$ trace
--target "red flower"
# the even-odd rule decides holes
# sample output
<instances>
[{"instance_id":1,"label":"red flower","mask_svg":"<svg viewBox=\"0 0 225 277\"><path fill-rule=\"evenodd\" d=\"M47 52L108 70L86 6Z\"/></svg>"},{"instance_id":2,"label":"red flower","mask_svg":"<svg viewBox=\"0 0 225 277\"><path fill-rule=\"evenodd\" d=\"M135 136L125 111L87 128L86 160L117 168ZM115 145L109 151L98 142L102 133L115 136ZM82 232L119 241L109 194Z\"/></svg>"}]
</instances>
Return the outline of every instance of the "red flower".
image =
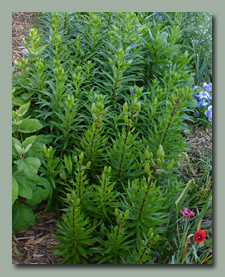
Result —
<instances>
[{"instance_id":1,"label":"red flower","mask_svg":"<svg viewBox=\"0 0 225 277\"><path fill-rule=\"evenodd\" d=\"M188 209L184 207L183 210L180 211L181 214L185 217L190 217L194 216L194 213Z\"/></svg>"},{"instance_id":2,"label":"red flower","mask_svg":"<svg viewBox=\"0 0 225 277\"><path fill-rule=\"evenodd\" d=\"M194 236L195 243L196 242L201 242L205 240L206 232L204 230L200 230L196 232Z\"/></svg>"}]
</instances>

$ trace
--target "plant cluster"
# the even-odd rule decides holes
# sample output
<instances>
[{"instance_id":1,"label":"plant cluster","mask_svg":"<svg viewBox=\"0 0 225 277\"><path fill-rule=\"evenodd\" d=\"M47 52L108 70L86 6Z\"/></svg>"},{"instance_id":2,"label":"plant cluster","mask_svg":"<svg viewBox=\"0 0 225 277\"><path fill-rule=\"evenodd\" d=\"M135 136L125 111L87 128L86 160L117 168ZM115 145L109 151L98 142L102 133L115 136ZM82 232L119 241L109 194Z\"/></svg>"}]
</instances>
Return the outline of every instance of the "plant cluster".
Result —
<instances>
[{"instance_id":1,"label":"plant cluster","mask_svg":"<svg viewBox=\"0 0 225 277\"><path fill-rule=\"evenodd\" d=\"M174 253L180 253L184 248L189 227L193 234L206 214L210 214L211 191L206 188L204 192L189 181L187 185L181 182L174 170L178 168L178 161L186 149L185 138L182 134L191 118L188 114L196 105L192 92L194 74L190 67L190 58L187 51L183 53L179 41L181 33L175 24L166 27L153 21L143 13L120 13L46 13L41 16L43 34L39 34L36 29L31 29L29 36L24 42L29 54L20 62L14 63L22 72L13 76L13 200L13 223L14 233L24 230L34 223L34 210L40 201L46 200L46 210L55 209L60 217L54 235L60 242L55 253L62 263L71 264L89 263L136 264L170 263L174 258ZM200 213L188 223L178 220L178 212L185 203L191 209L197 206ZM179 255L175 257L177 263L189 262ZM36 134L31 137L27 136L31 132ZM19 181L18 175L25 180ZM203 260L204 255L197 260ZM207 236L211 232L206 230Z\"/></svg>"}]
</instances>

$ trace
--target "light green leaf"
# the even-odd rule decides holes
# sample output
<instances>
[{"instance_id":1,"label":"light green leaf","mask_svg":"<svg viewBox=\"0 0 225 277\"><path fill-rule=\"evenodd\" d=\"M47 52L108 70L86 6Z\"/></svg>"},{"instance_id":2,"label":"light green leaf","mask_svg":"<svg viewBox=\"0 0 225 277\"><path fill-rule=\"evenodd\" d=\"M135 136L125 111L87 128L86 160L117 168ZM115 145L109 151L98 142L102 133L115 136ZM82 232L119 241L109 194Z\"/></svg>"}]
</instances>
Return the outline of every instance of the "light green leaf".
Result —
<instances>
[{"instance_id":1,"label":"light green leaf","mask_svg":"<svg viewBox=\"0 0 225 277\"><path fill-rule=\"evenodd\" d=\"M27 100L34 94L34 91L27 93L23 93L21 96L22 99Z\"/></svg>"},{"instance_id":2,"label":"light green leaf","mask_svg":"<svg viewBox=\"0 0 225 277\"><path fill-rule=\"evenodd\" d=\"M30 102L29 102L25 104L20 107L17 111L17 112L21 117L26 113L29 108L30 104Z\"/></svg>"},{"instance_id":3,"label":"light green leaf","mask_svg":"<svg viewBox=\"0 0 225 277\"><path fill-rule=\"evenodd\" d=\"M22 149L19 145L15 144L14 147L19 155L21 155L22 151Z\"/></svg>"},{"instance_id":4,"label":"light green leaf","mask_svg":"<svg viewBox=\"0 0 225 277\"><path fill-rule=\"evenodd\" d=\"M38 120L34 119L24 119L22 123L18 126L18 131L22 132L23 133L28 133L35 132L43 127L41 123Z\"/></svg>"},{"instance_id":5,"label":"light green leaf","mask_svg":"<svg viewBox=\"0 0 225 277\"><path fill-rule=\"evenodd\" d=\"M37 158L28 157L28 158L17 160L19 161L15 161L16 164L18 164L18 171L24 171L28 177L32 177L37 174L38 171L41 164L40 160Z\"/></svg>"},{"instance_id":6,"label":"light green leaf","mask_svg":"<svg viewBox=\"0 0 225 277\"><path fill-rule=\"evenodd\" d=\"M36 139L36 136L29 136L31 137L27 137L22 143L21 147L25 149L29 144L31 144L31 146Z\"/></svg>"},{"instance_id":7,"label":"light green leaf","mask_svg":"<svg viewBox=\"0 0 225 277\"><path fill-rule=\"evenodd\" d=\"M18 196L18 184L15 178L13 176L12 179L12 205L13 205Z\"/></svg>"}]
</instances>

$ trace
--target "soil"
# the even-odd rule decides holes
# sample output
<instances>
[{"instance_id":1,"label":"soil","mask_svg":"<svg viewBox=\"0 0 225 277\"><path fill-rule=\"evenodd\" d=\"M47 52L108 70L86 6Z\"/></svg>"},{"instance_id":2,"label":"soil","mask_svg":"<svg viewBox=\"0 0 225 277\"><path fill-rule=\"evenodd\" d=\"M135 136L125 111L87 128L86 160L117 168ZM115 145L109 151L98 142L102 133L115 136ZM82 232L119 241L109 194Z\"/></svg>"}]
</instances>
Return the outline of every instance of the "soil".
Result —
<instances>
[{"instance_id":1,"label":"soil","mask_svg":"<svg viewBox=\"0 0 225 277\"><path fill-rule=\"evenodd\" d=\"M56 225L56 213L53 211L44 213L45 205L44 203L40 204L35 212L38 212L40 216L35 220L35 224L29 228L24 233L20 232L12 237L12 264L58 264L56 257L51 251L53 246L60 243L51 235ZM29 29L34 28L35 18L34 13L30 12L12 12L12 66L14 66L14 60L20 61L23 56L26 52L23 43L23 39L29 35ZM191 148L188 154L191 164L193 166L195 160L202 156L206 156L211 154L212 130L206 130L206 133L196 125L192 134L186 134L187 142L191 147ZM187 159L181 157L181 161L183 169L183 174L189 178L190 178L188 167ZM198 173L198 168L195 166L191 167L192 177L194 178ZM17 72L16 68L14 72Z\"/></svg>"}]
</instances>

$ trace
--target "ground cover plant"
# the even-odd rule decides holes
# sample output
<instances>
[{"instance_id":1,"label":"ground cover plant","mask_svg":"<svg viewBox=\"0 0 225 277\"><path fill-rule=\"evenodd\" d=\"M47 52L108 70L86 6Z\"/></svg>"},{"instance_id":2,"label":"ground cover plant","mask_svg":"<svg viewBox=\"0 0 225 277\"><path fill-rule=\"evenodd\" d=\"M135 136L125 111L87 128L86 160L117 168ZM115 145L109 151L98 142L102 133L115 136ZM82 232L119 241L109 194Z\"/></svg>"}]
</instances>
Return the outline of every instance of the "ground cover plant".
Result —
<instances>
[{"instance_id":1,"label":"ground cover plant","mask_svg":"<svg viewBox=\"0 0 225 277\"><path fill-rule=\"evenodd\" d=\"M181 38L182 32L175 19L170 18L170 24L159 23L162 19L158 13L128 13L44 13L40 15L39 22L42 32L32 28L24 43L28 54L19 62L15 61L15 66L20 72L13 75L12 128L13 138L12 148L13 160L13 213L12 218L13 234L25 230L34 223L36 206L43 201L47 202L45 211L55 210L58 215L58 222L53 235L61 242L55 248L54 252L60 262L67 264L83 264L88 263L111 264L177 264L210 263L212 247L212 222L206 218L212 214L212 197L211 176L202 172L199 178L185 178L179 171L181 158L186 156L185 132L196 118L192 111L198 107L194 96L195 73L191 65L194 56L184 49Z\"/></svg>"}]
</instances>

